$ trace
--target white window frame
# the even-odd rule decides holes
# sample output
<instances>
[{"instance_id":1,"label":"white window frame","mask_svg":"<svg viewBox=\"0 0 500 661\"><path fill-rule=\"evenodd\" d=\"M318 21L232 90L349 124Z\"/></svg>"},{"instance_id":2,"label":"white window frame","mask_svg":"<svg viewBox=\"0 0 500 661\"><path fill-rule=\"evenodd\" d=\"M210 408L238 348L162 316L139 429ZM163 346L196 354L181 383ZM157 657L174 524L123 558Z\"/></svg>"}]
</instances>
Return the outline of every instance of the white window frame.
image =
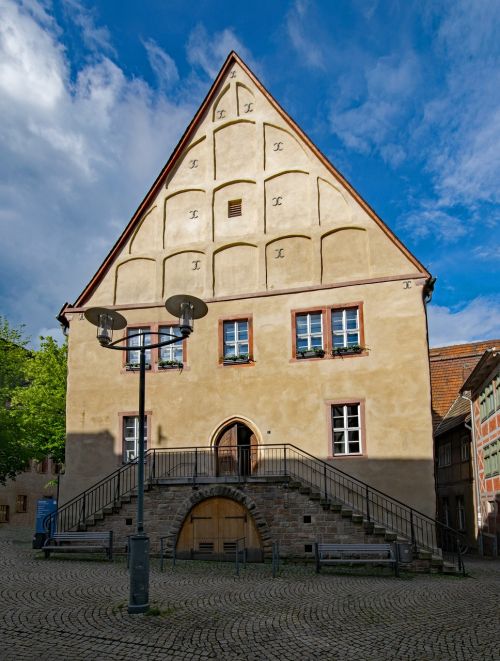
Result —
<instances>
[{"instance_id":1,"label":"white window frame","mask_svg":"<svg viewBox=\"0 0 500 661\"><path fill-rule=\"evenodd\" d=\"M331 404L332 447L332 456L362 455L363 451L362 425L361 420L361 404L357 402L342 404L343 403ZM343 408L343 427L334 427L334 408ZM348 417L353 417L348 415L348 407L357 407L357 426L349 425ZM335 434L340 432L344 434L343 444L344 448L344 452L338 452L335 447L337 442L335 440ZM359 448L357 451L350 451L349 445L354 442L358 444ZM351 436L353 432L358 432L358 440L351 440Z\"/></svg>"},{"instance_id":2,"label":"white window frame","mask_svg":"<svg viewBox=\"0 0 500 661\"><path fill-rule=\"evenodd\" d=\"M354 346L360 346L360 322L359 307L355 306L340 309L334 307L331 311L332 345L333 350L341 348L346 348ZM347 310L356 310L356 329L347 329ZM334 315L342 312L342 330L334 330L334 323L333 319ZM357 341L353 344L348 342L348 335L357 333ZM335 345L335 337L342 337L343 341L343 345Z\"/></svg>"},{"instance_id":3,"label":"white window frame","mask_svg":"<svg viewBox=\"0 0 500 661\"><path fill-rule=\"evenodd\" d=\"M134 415L128 416L123 416L122 429L123 459L124 463L129 463L137 460L139 451L139 415ZM145 416L144 442L145 446L145 451L147 450L148 428L148 416ZM127 422L129 420L133 420L133 435L128 437L126 436ZM131 449L127 448L127 443L133 443L133 448Z\"/></svg>"},{"instance_id":4,"label":"white window frame","mask_svg":"<svg viewBox=\"0 0 500 661\"><path fill-rule=\"evenodd\" d=\"M126 358L127 364L135 364L139 365L140 361L140 352L139 348L141 345L141 339L145 339L147 343L151 343L151 329L148 325L143 327L131 327L127 328L127 347ZM149 348L145 353L145 361L147 365L151 365L151 351ZM144 336L141 338L138 334L142 332ZM129 338L133 335L137 335L137 337Z\"/></svg>"},{"instance_id":5,"label":"white window frame","mask_svg":"<svg viewBox=\"0 0 500 661\"><path fill-rule=\"evenodd\" d=\"M159 362L167 361L183 363L184 359L184 340L168 345L159 348L159 356L158 358ZM169 333L182 338L182 335L179 326L173 325L161 325L159 328L159 333ZM159 342L167 339L166 337L159 335Z\"/></svg>"},{"instance_id":6,"label":"white window frame","mask_svg":"<svg viewBox=\"0 0 500 661\"><path fill-rule=\"evenodd\" d=\"M222 329L223 357L224 358L243 355L250 357L250 326L248 318L241 318L243 319L231 320L223 320ZM234 341L226 341L225 334L225 329L231 325L234 325ZM240 328L240 324L246 324L246 340L239 337L243 333L244 329ZM240 349L241 345L246 345L248 350L244 351ZM227 349L234 349L234 353L229 353Z\"/></svg>"},{"instance_id":7,"label":"white window frame","mask_svg":"<svg viewBox=\"0 0 500 661\"><path fill-rule=\"evenodd\" d=\"M296 349L297 354L301 351L313 351L316 349L324 350L324 330L323 313L321 312L313 312L297 313L295 316ZM311 329L311 317L320 315L321 327L321 331L313 333ZM297 320L304 317L306 318L306 331L299 334ZM311 339L321 337L321 346L313 346ZM307 348L299 348L299 340L307 339Z\"/></svg>"},{"instance_id":8,"label":"white window frame","mask_svg":"<svg viewBox=\"0 0 500 661\"><path fill-rule=\"evenodd\" d=\"M470 459L470 441L468 440L462 439L461 444L461 460L462 462L471 460Z\"/></svg>"}]
</instances>

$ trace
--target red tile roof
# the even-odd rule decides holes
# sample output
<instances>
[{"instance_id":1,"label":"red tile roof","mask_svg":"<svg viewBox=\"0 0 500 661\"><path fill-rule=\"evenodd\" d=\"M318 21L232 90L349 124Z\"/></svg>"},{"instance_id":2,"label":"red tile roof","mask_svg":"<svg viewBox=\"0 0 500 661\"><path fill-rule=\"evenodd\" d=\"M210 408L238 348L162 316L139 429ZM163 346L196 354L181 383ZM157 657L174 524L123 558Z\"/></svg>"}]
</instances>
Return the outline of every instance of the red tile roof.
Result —
<instances>
[{"instance_id":1,"label":"red tile roof","mask_svg":"<svg viewBox=\"0 0 500 661\"><path fill-rule=\"evenodd\" d=\"M429 350L432 397L433 424L435 430L455 401L463 384L477 364L485 351L489 348L500 345L500 339L433 348Z\"/></svg>"}]
</instances>

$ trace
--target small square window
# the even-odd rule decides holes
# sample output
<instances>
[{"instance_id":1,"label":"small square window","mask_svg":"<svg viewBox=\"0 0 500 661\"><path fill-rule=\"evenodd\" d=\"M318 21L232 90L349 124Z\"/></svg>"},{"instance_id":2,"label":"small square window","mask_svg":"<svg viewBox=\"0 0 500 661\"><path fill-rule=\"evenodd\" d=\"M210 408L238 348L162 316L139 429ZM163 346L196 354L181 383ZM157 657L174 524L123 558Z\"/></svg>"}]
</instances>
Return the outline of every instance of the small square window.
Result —
<instances>
[{"instance_id":1,"label":"small square window","mask_svg":"<svg viewBox=\"0 0 500 661\"><path fill-rule=\"evenodd\" d=\"M132 519L131 517L127 517L125 520L125 524L128 526L132 525L133 523Z\"/></svg>"},{"instance_id":2,"label":"small square window","mask_svg":"<svg viewBox=\"0 0 500 661\"><path fill-rule=\"evenodd\" d=\"M0 523L8 523L9 521L9 506L7 505L0 505Z\"/></svg>"},{"instance_id":3,"label":"small square window","mask_svg":"<svg viewBox=\"0 0 500 661\"><path fill-rule=\"evenodd\" d=\"M303 518L303 522L306 523L311 523L311 515L304 515Z\"/></svg>"},{"instance_id":4,"label":"small square window","mask_svg":"<svg viewBox=\"0 0 500 661\"><path fill-rule=\"evenodd\" d=\"M312 544L305 544L304 548L304 552L307 553L312 553Z\"/></svg>"},{"instance_id":5,"label":"small square window","mask_svg":"<svg viewBox=\"0 0 500 661\"><path fill-rule=\"evenodd\" d=\"M242 215L242 199L236 199L238 200L234 200L228 201L228 218L236 217Z\"/></svg>"}]
</instances>

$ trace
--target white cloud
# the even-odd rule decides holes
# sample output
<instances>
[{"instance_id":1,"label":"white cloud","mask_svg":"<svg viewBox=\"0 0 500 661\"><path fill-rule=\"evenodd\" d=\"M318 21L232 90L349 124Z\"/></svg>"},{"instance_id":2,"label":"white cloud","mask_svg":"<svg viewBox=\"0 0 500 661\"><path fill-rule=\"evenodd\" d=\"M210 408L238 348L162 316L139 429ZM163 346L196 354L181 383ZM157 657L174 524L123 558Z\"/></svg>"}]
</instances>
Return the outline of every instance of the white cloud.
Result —
<instances>
[{"instance_id":1,"label":"white cloud","mask_svg":"<svg viewBox=\"0 0 500 661\"><path fill-rule=\"evenodd\" d=\"M0 308L14 323L25 321L34 336L40 328L49 327L64 301L73 300L90 278L120 233L163 165L196 109L195 100L178 102L151 88L140 78L128 78L121 68L105 55L94 52L90 63L79 67L72 82L59 28L36 2L20 4L7 0L0 2L0 114L2 121L0 132Z\"/></svg>"},{"instance_id":2,"label":"white cloud","mask_svg":"<svg viewBox=\"0 0 500 661\"><path fill-rule=\"evenodd\" d=\"M147 53L149 63L158 80L161 89L168 89L178 82L179 78L179 74L175 62L172 57L156 44L155 40L149 39L143 42L145 48Z\"/></svg>"},{"instance_id":3,"label":"white cloud","mask_svg":"<svg viewBox=\"0 0 500 661\"><path fill-rule=\"evenodd\" d=\"M117 54L111 44L111 37L109 31L106 27L96 26L93 11L90 10L77 0L63 0L65 6L72 20L81 30L83 39L85 44L89 49L97 51L105 51L109 54Z\"/></svg>"},{"instance_id":4,"label":"white cloud","mask_svg":"<svg viewBox=\"0 0 500 661\"><path fill-rule=\"evenodd\" d=\"M206 28L200 24L191 32L189 38L187 46L187 54L189 63L195 67L199 67L211 78L215 78L230 51L234 50L256 71L258 68L253 61L251 54L245 47L232 30L228 28L211 36L207 32Z\"/></svg>"},{"instance_id":5,"label":"white cloud","mask_svg":"<svg viewBox=\"0 0 500 661\"><path fill-rule=\"evenodd\" d=\"M286 17L286 31L291 44L298 54L304 64L309 67L324 70L326 69L325 62L325 53L323 49L316 40L310 37L311 30L306 28L312 28L308 15L311 3L307 0L295 0Z\"/></svg>"},{"instance_id":6,"label":"white cloud","mask_svg":"<svg viewBox=\"0 0 500 661\"><path fill-rule=\"evenodd\" d=\"M438 208L434 202L430 202L422 201L417 209L408 213L404 218L400 219L399 225L412 233L416 239L423 239L431 237L450 243L455 242L467 235L471 228L469 224L456 215L443 209Z\"/></svg>"},{"instance_id":7,"label":"white cloud","mask_svg":"<svg viewBox=\"0 0 500 661\"><path fill-rule=\"evenodd\" d=\"M405 158L405 149L397 142L401 139L400 128L401 122L407 117L411 109L412 96L420 74L418 60L412 52L407 52L404 57L384 56L366 65L363 79L356 87L347 77L340 80L341 89L338 97L333 105L330 116L330 123L332 131L339 136L346 146L367 154L374 149L379 150L383 158L394 165L399 165Z\"/></svg>"},{"instance_id":8,"label":"white cloud","mask_svg":"<svg viewBox=\"0 0 500 661\"><path fill-rule=\"evenodd\" d=\"M465 304L451 308L432 304L428 308L429 332L429 340L430 346L442 346L467 342L500 338L500 295L494 296L480 296Z\"/></svg>"}]
</instances>

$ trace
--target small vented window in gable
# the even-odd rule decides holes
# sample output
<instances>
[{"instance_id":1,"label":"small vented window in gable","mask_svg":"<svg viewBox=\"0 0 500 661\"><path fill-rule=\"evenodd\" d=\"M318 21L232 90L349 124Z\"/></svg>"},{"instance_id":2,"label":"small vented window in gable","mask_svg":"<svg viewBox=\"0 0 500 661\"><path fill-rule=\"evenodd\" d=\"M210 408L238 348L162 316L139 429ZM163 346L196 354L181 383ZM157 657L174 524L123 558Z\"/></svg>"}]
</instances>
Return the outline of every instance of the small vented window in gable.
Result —
<instances>
[{"instance_id":1,"label":"small vented window in gable","mask_svg":"<svg viewBox=\"0 0 500 661\"><path fill-rule=\"evenodd\" d=\"M236 217L242 215L242 199L238 199L236 200L232 200L228 202L228 218Z\"/></svg>"}]
</instances>

